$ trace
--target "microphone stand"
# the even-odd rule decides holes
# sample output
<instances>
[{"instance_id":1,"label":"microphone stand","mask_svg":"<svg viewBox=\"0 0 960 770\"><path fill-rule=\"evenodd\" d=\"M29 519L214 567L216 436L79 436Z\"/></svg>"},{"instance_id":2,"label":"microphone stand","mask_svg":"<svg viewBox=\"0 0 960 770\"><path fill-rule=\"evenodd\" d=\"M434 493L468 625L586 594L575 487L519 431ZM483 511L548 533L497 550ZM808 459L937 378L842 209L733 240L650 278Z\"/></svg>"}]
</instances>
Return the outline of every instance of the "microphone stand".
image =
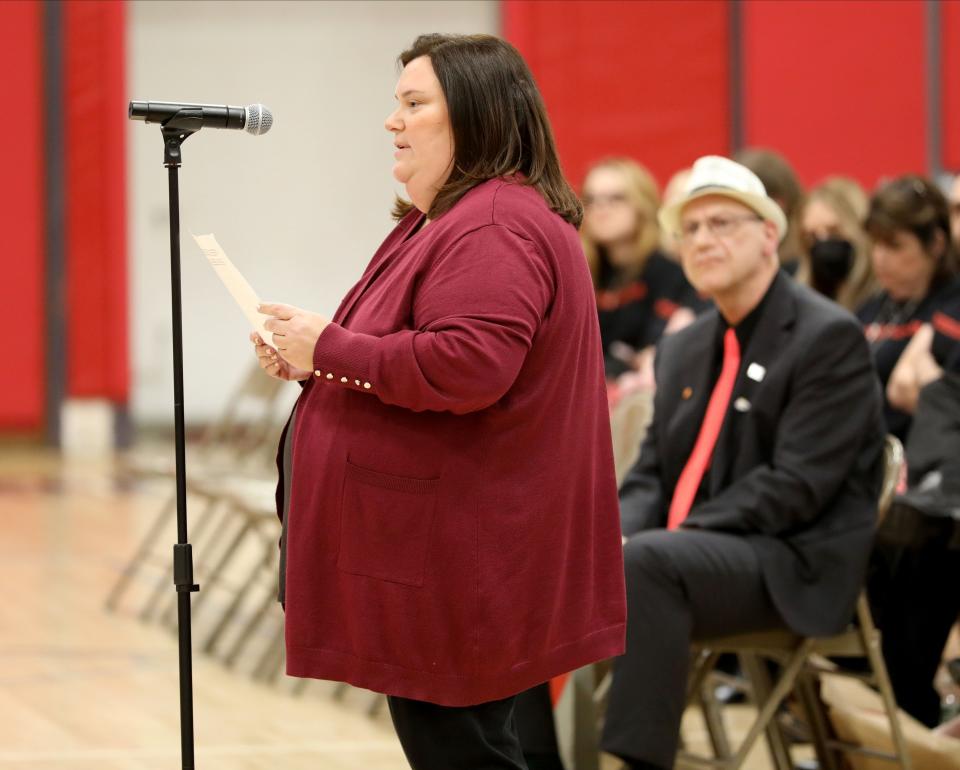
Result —
<instances>
[{"instance_id":1,"label":"microphone stand","mask_svg":"<svg viewBox=\"0 0 960 770\"><path fill-rule=\"evenodd\" d=\"M178 541L173 547L173 574L178 603L179 668L182 770L194 770L194 745L191 624L191 593L199 591L199 585L194 584L192 546L188 541L186 492L181 284L180 261L180 229L178 172L182 161L181 146L186 139L202 127L202 111L185 109L180 111L161 125L164 144L164 165L168 170L170 250L173 350L177 523Z\"/></svg>"}]
</instances>

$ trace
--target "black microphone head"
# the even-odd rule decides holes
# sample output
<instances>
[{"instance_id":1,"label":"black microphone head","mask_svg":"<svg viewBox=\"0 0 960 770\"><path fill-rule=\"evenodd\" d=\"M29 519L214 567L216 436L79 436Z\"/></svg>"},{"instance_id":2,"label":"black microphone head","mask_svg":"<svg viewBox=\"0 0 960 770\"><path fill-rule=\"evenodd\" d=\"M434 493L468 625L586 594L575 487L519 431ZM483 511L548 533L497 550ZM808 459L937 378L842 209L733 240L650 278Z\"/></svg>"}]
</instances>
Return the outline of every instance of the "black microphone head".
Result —
<instances>
[{"instance_id":1,"label":"black microphone head","mask_svg":"<svg viewBox=\"0 0 960 770\"><path fill-rule=\"evenodd\" d=\"M248 132L255 135L260 135L269 131L273 124L273 116L270 110L262 104L254 104L245 107L245 120L244 129Z\"/></svg>"}]
</instances>

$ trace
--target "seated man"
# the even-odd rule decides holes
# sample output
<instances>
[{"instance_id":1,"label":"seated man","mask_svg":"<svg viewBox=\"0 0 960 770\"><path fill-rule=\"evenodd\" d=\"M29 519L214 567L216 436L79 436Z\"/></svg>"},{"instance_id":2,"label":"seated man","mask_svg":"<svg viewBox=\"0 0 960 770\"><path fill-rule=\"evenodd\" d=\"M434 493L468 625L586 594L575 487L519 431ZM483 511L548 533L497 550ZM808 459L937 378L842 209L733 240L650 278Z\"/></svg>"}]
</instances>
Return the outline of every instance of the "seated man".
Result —
<instances>
[{"instance_id":1,"label":"seated man","mask_svg":"<svg viewBox=\"0 0 960 770\"><path fill-rule=\"evenodd\" d=\"M712 156L697 160L682 197L659 213L664 230L678 233L683 268L692 285L717 305L687 328L661 341L655 366L657 386L653 420L637 461L622 484L621 502L628 609L627 651L616 663L601 748L624 759L630 768L672 768L685 698L691 640L786 626L802 635L827 635L841 631L850 620L862 585L874 531L882 468L883 435L880 394L867 345L857 320L834 303L797 284L778 269L777 247L787 228L784 215L752 171L728 159Z\"/></svg>"}]
</instances>

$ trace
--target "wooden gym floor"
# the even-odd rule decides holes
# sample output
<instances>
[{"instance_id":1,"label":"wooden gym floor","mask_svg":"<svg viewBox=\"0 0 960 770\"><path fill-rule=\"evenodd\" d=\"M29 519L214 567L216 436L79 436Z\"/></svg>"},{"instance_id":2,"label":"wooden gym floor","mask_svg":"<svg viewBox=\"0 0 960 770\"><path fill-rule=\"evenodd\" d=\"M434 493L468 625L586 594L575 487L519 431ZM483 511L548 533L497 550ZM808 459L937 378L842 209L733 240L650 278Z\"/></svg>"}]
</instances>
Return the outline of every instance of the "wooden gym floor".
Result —
<instances>
[{"instance_id":1,"label":"wooden gym floor","mask_svg":"<svg viewBox=\"0 0 960 770\"><path fill-rule=\"evenodd\" d=\"M0 770L156 770L180 767L177 646L175 637L158 626L140 623L131 611L106 612L103 607L107 593L171 486L170 482L118 483L113 463L105 460L67 461L33 448L0 447L0 592ZM364 712L370 695L353 690L341 701L333 701L324 683L312 683L300 697L292 694L289 681L275 688L260 684L199 654L194 655L196 766L201 770L403 770L407 766L384 710L372 718ZM758 746L747 767L759 770L768 767L763 746ZM607 758L605 770L618 766Z\"/></svg>"}]
</instances>

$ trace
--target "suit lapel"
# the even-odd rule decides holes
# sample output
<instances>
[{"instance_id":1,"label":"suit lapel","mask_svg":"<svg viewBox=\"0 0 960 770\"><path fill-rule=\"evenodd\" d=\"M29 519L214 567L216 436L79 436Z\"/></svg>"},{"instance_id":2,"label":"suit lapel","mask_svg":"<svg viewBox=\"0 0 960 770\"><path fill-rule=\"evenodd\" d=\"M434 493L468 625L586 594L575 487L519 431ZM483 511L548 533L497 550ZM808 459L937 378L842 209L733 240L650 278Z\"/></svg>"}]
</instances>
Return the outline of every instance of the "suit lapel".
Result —
<instances>
[{"instance_id":1,"label":"suit lapel","mask_svg":"<svg viewBox=\"0 0 960 770\"><path fill-rule=\"evenodd\" d=\"M679 386L676 391L667 395L676 405L666 428L671 457L675 460L669 472L675 484L694 447L713 387L712 376L715 362L717 330L720 320L716 310L710 310L712 316L701 333L687 343L681 355L680 375L677 379Z\"/></svg>"},{"instance_id":2,"label":"suit lapel","mask_svg":"<svg viewBox=\"0 0 960 770\"><path fill-rule=\"evenodd\" d=\"M717 495L725 484L730 467L735 457L736 447L731 446L730 433L736 423L751 409L756 394L777 356L785 347L785 338L793 324L796 314L795 298L790 278L781 272L776 277L746 349L742 354L740 369L716 446L711 464L709 484L711 497Z\"/></svg>"}]
</instances>

